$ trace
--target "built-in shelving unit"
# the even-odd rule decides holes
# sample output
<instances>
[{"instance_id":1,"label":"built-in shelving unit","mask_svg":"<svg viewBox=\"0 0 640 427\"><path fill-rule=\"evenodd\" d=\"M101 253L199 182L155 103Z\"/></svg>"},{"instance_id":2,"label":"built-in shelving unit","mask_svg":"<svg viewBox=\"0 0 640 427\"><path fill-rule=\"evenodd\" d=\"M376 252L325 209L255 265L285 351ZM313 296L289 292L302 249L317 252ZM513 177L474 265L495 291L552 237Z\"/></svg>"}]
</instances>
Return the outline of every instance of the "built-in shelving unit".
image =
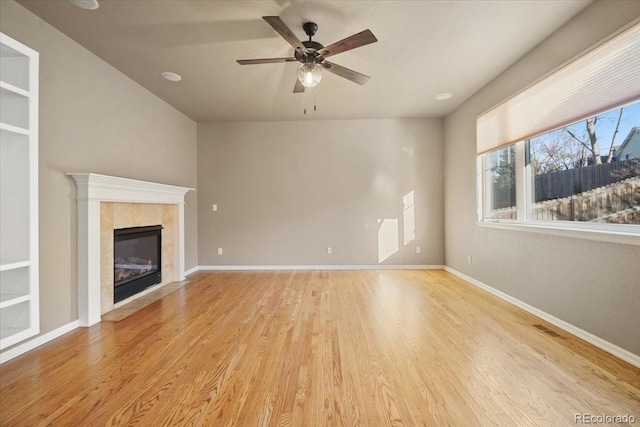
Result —
<instances>
[{"instance_id":1,"label":"built-in shelving unit","mask_svg":"<svg viewBox=\"0 0 640 427\"><path fill-rule=\"evenodd\" d=\"M38 212L38 53L0 32L0 350L39 333Z\"/></svg>"}]
</instances>

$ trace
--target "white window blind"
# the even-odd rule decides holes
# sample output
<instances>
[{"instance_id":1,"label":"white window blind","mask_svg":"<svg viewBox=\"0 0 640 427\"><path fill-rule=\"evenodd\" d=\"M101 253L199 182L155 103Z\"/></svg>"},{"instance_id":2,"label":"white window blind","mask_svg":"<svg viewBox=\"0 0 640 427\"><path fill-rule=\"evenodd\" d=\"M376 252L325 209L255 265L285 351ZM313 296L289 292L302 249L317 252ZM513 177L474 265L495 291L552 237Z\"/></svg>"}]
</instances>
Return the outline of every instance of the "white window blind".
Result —
<instances>
[{"instance_id":1,"label":"white window blind","mask_svg":"<svg viewBox=\"0 0 640 427\"><path fill-rule=\"evenodd\" d=\"M477 118L477 153L481 154L540 134L628 103L640 98L640 24L636 24L617 36L599 46Z\"/></svg>"}]
</instances>

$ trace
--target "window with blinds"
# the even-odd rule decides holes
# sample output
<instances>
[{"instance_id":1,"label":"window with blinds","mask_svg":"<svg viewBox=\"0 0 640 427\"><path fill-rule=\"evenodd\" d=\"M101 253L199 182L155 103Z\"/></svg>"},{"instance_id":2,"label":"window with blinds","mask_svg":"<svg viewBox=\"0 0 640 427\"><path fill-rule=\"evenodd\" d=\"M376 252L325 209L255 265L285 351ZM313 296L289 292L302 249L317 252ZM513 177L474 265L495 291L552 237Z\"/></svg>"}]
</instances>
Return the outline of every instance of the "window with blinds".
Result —
<instances>
[{"instance_id":1,"label":"window with blinds","mask_svg":"<svg viewBox=\"0 0 640 427\"><path fill-rule=\"evenodd\" d=\"M541 227L548 223L555 228L564 226L587 231L623 233L637 237L640 245L640 24L636 24L579 57L478 117L477 122L479 220Z\"/></svg>"},{"instance_id":2,"label":"window with blinds","mask_svg":"<svg viewBox=\"0 0 640 427\"><path fill-rule=\"evenodd\" d=\"M584 118L596 116L601 113L640 99L640 24L637 24L559 69L526 89L478 117L477 122L477 153L481 154L556 129Z\"/></svg>"}]
</instances>

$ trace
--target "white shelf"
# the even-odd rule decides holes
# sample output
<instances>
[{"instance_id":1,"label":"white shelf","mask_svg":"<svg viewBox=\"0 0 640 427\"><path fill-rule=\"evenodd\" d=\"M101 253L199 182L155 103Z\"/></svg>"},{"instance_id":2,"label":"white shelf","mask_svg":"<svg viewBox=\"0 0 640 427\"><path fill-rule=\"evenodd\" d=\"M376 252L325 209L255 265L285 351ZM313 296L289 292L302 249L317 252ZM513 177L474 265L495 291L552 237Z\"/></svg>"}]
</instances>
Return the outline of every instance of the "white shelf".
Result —
<instances>
[{"instance_id":1,"label":"white shelf","mask_svg":"<svg viewBox=\"0 0 640 427\"><path fill-rule=\"evenodd\" d=\"M19 94L4 87L0 87L0 122L18 127L28 129L30 126L30 116L29 112L30 104L30 97Z\"/></svg>"},{"instance_id":2,"label":"white shelf","mask_svg":"<svg viewBox=\"0 0 640 427\"><path fill-rule=\"evenodd\" d=\"M29 97L29 93L28 91L13 85L7 82L1 81L0 82L0 92L4 95L13 95L22 96L27 98Z\"/></svg>"},{"instance_id":3,"label":"white shelf","mask_svg":"<svg viewBox=\"0 0 640 427\"><path fill-rule=\"evenodd\" d=\"M0 294L0 309L6 308L30 300L30 295L10 294Z\"/></svg>"},{"instance_id":4,"label":"white shelf","mask_svg":"<svg viewBox=\"0 0 640 427\"><path fill-rule=\"evenodd\" d=\"M30 327L25 327L21 328L0 328L0 348L6 348L22 341L38 333L38 330Z\"/></svg>"},{"instance_id":5,"label":"white shelf","mask_svg":"<svg viewBox=\"0 0 640 427\"><path fill-rule=\"evenodd\" d=\"M12 270L27 267L31 264L30 260L13 261L9 261L3 260L0 263L0 272Z\"/></svg>"},{"instance_id":6,"label":"white shelf","mask_svg":"<svg viewBox=\"0 0 640 427\"><path fill-rule=\"evenodd\" d=\"M38 251L38 77L39 56L37 52L0 32L0 165L0 232L2 236L0 243L0 351L39 333L39 274Z\"/></svg>"},{"instance_id":7,"label":"white shelf","mask_svg":"<svg viewBox=\"0 0 640 427\"><path fill-rule=\"evenodd\" d=\"M18 134L29 136L31 133L29 129L27 129L20 127L0 122L0 130L6 131Z\"/></svg>"},{"instance_id":8,"label":"white shelf","mask_svg":"<svg viewBox=\"0 0 640 427\"><path fill-rule=\"evenodd\" d=\"M25 332L30 328L26 327L22 327L24 328L0 328L0 340L1 340L3 344L7 341L8 341L7 338L11 338L12 336L21 332ZM12 344L6 344L8 345L6 346L10 345Z\"/></svg>"}]
</instances>

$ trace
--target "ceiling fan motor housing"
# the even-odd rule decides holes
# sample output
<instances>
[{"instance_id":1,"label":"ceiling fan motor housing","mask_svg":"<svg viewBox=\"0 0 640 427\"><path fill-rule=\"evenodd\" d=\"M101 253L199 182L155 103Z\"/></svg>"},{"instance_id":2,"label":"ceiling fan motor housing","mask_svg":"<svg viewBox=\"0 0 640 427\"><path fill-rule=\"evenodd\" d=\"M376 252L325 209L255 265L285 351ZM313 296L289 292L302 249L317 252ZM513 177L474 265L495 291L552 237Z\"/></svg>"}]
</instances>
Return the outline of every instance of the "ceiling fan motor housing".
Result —
<instances>
[{"instance_id":1,"label":"ceiling fan motor housing","mask_svg":"<svg viewBox=\"0 0 640 427\"><path fill-rule=\"evenodd\" d=\"M318 29L318 25L316 23L312 22L308 22L304 24L303 25L303 29L310 39L314 36Z\"/></svg>"},{"instance_id":2,"label":"ceiling fan motor housing","mask_svg":"<svg viewBox=\"0 0 640 427\"><path fill-rule=\"evenodd\" d=\"M294 53L295 58L300 62L305 63L320 63L325 59L316 53L325 47L321 44L310 39L314 36L318 29L318 25L312 22L308 22L303 25L303 29L309 37L309 41L301 41L302 45L307 49L307 52L302 51L302 49L296 49Z\"/></svg>"},{"instance_id":3,"label":"ceiling fan motor housing","mask_svg":"<svg viewBox=\"0 0 640 427\"><path fill-rule=\"evenodd\" d=\"M320 63L325 59L321 56L317 52L325 47L322 44L314 41L303 41L302 43L307 50L307 52L305 52L300 49L296 49L294 53L295 58L299 61L303 63Z\"/></svg>"}]
</instances>

